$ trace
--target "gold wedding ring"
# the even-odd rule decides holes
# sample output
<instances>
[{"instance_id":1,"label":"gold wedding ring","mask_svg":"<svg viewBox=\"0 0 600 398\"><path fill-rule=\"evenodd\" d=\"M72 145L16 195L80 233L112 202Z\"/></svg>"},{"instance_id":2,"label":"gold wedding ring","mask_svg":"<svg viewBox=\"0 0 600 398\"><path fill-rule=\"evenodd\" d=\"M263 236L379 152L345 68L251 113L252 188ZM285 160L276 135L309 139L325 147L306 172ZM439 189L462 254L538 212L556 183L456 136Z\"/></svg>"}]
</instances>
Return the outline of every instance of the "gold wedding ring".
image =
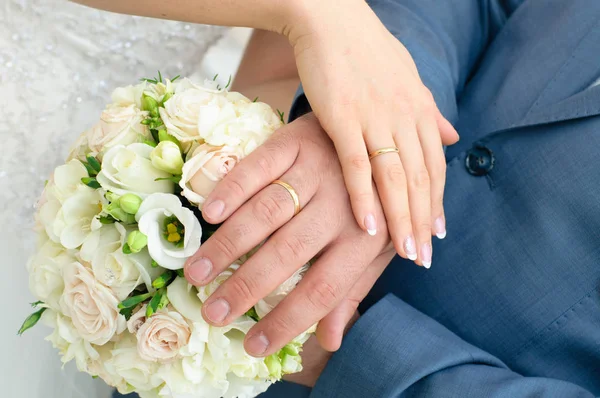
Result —
<instances>
[{"instance_id":1,"label":"gold wedding ring","mask_svg":"<svg viewBox=\"0 0 600 398\"><path fill-rule=\"evenodd\" d=\"M382 148L370 153L369 154L369 160L371 160L376 157L387 153L399 153L399 149L396 147L385 147L387 148Z\"/></svg>"},{"instance_id":2,"label":"gold wedding ring","mask_svg":"<svg viewBox=\"0 0 600 398\"><path fill-rule=\"evenodd\" d=\"M301 210L299 197L297 193L293 187L287 183L283 181L279 180L275 180L271 184L279 185L288 191L294 203L294 216L296 216L300 211Z\"/></svg>"}]
</instances>

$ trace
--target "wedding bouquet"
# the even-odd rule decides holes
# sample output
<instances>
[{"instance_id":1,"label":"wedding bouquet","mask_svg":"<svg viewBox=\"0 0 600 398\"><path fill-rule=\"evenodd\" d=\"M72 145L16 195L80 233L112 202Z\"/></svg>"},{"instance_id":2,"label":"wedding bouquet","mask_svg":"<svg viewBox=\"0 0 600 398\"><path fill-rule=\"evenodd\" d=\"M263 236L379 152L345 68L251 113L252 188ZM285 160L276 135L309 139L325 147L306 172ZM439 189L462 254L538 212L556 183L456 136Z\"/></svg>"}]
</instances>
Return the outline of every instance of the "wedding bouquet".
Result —
<instances>
[{"instance_id":1,"label":"wedding bouquet","mask_svg":"<svg viewBox=\"0 0 600 398\"><path fill-rule=\"evenodd\" d=\"M302 268L280 287L229 326L217 328L206 323L201 316L201 303L253 253L239 259L209 285L201 288L189 285L183 275L183 264L217 228L203 222L200 214L203 202L216 185L237 163L265 141L283 122L282 114L277 115L269 106L218 86L214 79L201 86L186 79L163 80L159 73L158 79L144 79L141 84L116 89L98 124L79 138L65 163L54 170L38 203L36 218L39 234L39 249L29 263L30 289L39 301L33 304L37 311L28 317L19 334L33 326L40 320L54 329L47 339L59 350L64 363L74 359L79 370L101 378L123 393L137 392L142 397L254 397L285 374L299 372L302 368L299 354L312 329L298 337L279 352L266 358L253 358L242 348L245 334L297 285L308 265Z\"/></svg>"}]
</instances>

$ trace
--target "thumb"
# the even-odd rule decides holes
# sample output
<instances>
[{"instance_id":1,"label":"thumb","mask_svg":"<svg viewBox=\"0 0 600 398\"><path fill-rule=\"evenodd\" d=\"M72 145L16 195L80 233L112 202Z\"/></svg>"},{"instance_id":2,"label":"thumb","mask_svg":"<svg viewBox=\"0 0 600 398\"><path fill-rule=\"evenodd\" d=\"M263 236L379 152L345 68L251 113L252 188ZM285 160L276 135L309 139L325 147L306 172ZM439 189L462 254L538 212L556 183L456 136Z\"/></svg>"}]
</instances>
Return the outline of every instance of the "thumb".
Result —
<instances>
[{"instance_id":1,"label":"thumb","mask_svg":"<svg viewBox=\"0 0 600 398\"><path fill-rule=\"evenodd\" d=\"M436 114L436 120L443 145L449 146L455 144L460 138L457 132L452 125L437 109Z\"/></svg>"}]
</instances>

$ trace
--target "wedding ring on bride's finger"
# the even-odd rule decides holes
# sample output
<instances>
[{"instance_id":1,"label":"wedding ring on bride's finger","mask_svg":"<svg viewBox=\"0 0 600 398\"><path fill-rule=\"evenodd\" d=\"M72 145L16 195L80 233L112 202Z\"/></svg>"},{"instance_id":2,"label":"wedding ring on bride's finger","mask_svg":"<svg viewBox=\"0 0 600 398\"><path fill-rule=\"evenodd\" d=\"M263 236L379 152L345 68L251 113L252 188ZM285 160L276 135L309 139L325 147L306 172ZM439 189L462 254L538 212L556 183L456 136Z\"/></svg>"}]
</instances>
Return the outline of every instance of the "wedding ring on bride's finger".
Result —
<instances>
[{"instance_id":1,"label":"wedding ring on bride's finger","mask_svg":"<svg viewBox=\"0 0 600 398\"><path fill-rule=\"evenodd\" d=\"M301 209L299 197L297 193L293 187L285 182L280 180L276 180L271 183L271 184L278 185L282 187L287 190L291 197L294 203L294 216L295 216L299 213Z\"/></svg>"},{"instance_id":2,"label":"wedding ring on bride's finger","mask_svg":"<svg viewBox=\"0 0 600 398\"><path fill-rule=\"evenodd\" d=\"M386 147L374 151L370 153L369 154L369 160L371 160L376 157L384 154L391 153L399 153L399 149L396 147Z\"/></svg>"}]
</instances>

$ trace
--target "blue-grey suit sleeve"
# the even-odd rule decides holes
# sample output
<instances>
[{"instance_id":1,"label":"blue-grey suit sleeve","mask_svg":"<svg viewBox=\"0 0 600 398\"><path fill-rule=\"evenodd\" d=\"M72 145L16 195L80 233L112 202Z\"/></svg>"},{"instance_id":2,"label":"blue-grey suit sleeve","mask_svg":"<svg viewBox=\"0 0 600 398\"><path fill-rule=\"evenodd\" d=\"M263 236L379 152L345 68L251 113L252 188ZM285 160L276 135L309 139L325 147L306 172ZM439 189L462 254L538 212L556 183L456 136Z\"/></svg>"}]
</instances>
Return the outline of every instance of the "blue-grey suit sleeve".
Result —
<instances>
[{"instance_id":1,"label":"blue-grey suit sleeve","mask_svg":"<svg viewBox=\"0 0 600 398\"><path fill-rule=\"evenodd\" d=\"M593 398L593 394L578 386L564 381L546 378L524 377L508 369L500 360L464 341L436 321L413 308L393 295L388 295L365 313L346 336L341 349L331 359L312 392L311 398L330 397L433 397L440 398L449 397L478 398L482 397L503 398L538 397L561 398Z\"/></svg>"},{"instance_id":2,"label":"blue-grey suit sleeve","mask_svg":"<svg viewBox=\"0 0 600 398\"><path fill-rule=\"evenodd\" d=\"M452 123L457 122L457 99L479 57L495 34L504 23L510 10L499 6L500 0L369 0L370 6L390 32L409 50L417 66L420 76L424 83L431 91L442 114ZM301 86L290 112L290 121L310 111L310 107Z\"/></svg>"}]
</instances>

